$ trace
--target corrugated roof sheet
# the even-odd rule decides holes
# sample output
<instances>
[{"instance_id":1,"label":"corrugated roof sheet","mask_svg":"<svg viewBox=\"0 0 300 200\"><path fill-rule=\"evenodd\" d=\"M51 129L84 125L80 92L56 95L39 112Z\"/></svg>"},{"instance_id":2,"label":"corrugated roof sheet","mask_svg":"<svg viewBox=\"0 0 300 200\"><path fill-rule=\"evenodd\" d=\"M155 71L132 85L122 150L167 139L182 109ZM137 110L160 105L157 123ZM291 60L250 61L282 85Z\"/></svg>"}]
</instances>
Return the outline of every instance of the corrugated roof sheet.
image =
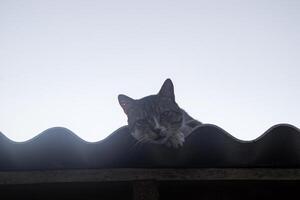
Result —
<instances>
[{"instance_id":1,"label":"corrugated roof sheet","mask_svg":"<svg viewBox=\"0 0 300 200\"><path fill-rule=\"evenodd\" d=\"M109 168L190 168L248 167L279 167L296 168L300 167L300 130L296 127L286 124L275 125L258 138L251 141L242 141L235 138L217 126L209 124L204 124L194 130L192 134L187 138L183 147L175 149L153 144L137 144L130 134L126 126L117 130L104 140L93 143L86 142L68 129L58 127L49 129L30 140L25 142L15 142L8 139L4 134L0 134L0 171L21 170L41 170L64 169L86 169Z\"/></svg>"}]
</instances>

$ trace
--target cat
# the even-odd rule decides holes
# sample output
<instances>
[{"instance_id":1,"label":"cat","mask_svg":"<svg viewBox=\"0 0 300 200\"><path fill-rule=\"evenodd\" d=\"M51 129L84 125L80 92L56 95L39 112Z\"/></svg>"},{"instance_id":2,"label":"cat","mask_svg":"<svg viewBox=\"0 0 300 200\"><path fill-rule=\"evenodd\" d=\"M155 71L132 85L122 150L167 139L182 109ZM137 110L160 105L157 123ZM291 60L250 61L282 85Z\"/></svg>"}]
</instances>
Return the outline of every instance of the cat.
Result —
<instances>
[{"instance_id":1,"label":"cat","mask_svg":"<svg viewBox=\"0 0 300 200\"><path fill-rule=\"evenodd\" d=\"M175 101L174 87L172 82L170 79L166 79L157 95L150 95L137 100L131 98L123 94L118 95L118 101L127 116L128 126L131 134L139 143L149 143L165 145L169 147L179 148L179 147L183 146L185 139L192 131L196 127L202 124L201 122L194 119L186 113L187 112L180 108Z\"/></svg>"}]
</instances>

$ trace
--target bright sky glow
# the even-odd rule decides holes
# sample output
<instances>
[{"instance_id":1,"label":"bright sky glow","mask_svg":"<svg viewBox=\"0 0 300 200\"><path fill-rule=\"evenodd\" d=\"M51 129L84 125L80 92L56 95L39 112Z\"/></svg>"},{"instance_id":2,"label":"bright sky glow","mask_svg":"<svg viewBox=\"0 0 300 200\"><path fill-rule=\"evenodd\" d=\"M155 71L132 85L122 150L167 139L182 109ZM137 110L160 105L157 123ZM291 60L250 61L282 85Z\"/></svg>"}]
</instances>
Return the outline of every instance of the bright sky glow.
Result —
<instances>
[{"instance_id":1,"label":"bright sky glow","mask_svg":"<svg viewBox=\"0 0 300 200\"><path fill-rule=\"evenodd\" d=\"M300 77L300 1L292 0L279 1L275 0L223 1L163 1L159 0L143 1L104 1L30 0L26 1L2 0L0 4L0 131L14 141L25 141L53 126L62 126L71 130L87 141L97 141L104 138L119 127L126 124L126 117L117 101L117 95L123 93L133 98L137 98L156 93L166 78L171 78L174 82L177 101L179 105L194 117L205 123L212 123L221 127L239 139L249 140L257 137L273 125L279 123L289 123L300 127Z\"/></svg>"}]
</instances>

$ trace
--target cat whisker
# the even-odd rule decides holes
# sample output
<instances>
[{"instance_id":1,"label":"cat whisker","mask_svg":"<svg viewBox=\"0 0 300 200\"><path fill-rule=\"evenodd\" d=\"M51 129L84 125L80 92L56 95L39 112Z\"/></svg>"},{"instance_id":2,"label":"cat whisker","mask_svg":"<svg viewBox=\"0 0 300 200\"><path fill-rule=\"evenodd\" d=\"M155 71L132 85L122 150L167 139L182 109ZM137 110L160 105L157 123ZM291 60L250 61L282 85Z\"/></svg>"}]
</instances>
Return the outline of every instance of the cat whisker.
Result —
<instances>
[{"instance_id":1,"label":"cat whisker","mask_svg":"<svg viewBox=\"0 0 300 200\"><path fill-rule=\"evenodd\" d=\"M147 139L149 138L143 137L141 138L134 143L130 149L130 152L132 150L140 144L147 142Z\"/></svg>"}]
</instances>

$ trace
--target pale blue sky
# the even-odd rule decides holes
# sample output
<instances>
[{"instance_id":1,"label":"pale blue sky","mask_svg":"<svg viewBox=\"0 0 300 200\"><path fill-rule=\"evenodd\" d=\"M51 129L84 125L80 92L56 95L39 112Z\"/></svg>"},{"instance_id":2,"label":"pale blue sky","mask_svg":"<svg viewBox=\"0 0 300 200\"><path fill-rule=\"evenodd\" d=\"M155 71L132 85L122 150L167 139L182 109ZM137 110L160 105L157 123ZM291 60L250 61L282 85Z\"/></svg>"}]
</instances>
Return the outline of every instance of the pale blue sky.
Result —
<instances>
[{"instance_id":1,"label":"pale blue sky","mask_svg":"<svg viewBox=\"0 0 300 200\"><path fill-rule=\"evenodd\" d=\"M94 1L38 0L34 1L0 0L0 7L0 131L15 141L25 141L53 126L65 126L87 141L97 141L104 138L119 127L126 124L126 117L117 102L117 96L120 92L136 98L156 93L166 78L170 78L174 81L176 97L179 105L194 117L204 122L218 125L239 139L249 140L258 137L271 126L278 123L290 123L300 127L299 107L300 97L300 1L283 0L215 1L120 1Z\"/></svg>"}]
</instances>

